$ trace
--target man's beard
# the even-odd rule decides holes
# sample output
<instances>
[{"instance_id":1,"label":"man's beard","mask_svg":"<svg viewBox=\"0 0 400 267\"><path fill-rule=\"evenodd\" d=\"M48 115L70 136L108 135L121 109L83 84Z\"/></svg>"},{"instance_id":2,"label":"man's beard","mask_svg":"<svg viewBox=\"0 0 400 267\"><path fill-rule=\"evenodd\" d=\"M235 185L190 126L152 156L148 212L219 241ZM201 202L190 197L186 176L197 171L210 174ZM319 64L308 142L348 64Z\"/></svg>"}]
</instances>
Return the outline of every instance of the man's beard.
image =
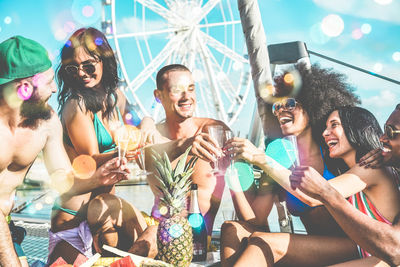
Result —
<instances>
[{"instance_id":1,"label":"man's beard","mask_svg":"<svg viewBox=\"0 0 400 267\"><path fill-rule=\"evenodd\" d=\"M52 111L51 107L47 105L47 100L43 100L37 99L33 94L32 97L28 100L24 101L22 105L21 106L20 114L24 119L21 124L22 127L37 128L40 121L41 120L49 120L51 117Z\"/></svg>"}]
</instances>

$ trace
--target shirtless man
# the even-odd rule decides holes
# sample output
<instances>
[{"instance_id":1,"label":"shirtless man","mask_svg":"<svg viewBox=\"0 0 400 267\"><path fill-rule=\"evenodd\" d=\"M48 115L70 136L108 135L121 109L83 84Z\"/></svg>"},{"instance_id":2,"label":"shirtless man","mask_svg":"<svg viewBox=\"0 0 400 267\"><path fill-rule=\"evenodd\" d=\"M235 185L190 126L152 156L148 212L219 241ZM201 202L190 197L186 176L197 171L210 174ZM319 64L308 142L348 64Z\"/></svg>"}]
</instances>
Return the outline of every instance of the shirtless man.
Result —
<instances>
[{"instance_id":1,"label":"shirtless man","mask_svg":"<svg viewBox=\"0 0 400 267\"><path fill-rule=\"evenodd\" d=\"M29 168L36 158L40 151L42 151L46 167L52 178L53 182L64 195L71 195L86 192L100 186L111 185L127 177L123 174L126 166L116 159L111 160L101 167L90 177L86 179L74 178L70 162L63 146L61 124L56 114L47 103L52 93L56 92L56 86L54 82L54 73L46 51L43 46L32 40L19 36L15 36L5 41L0 44L0 146L3 150L0 157L0 266L28 266L26 259L19 260L14 247L7 221L12 208L16 187L21 184ZM117 174L111 171L122 172ZM64 175L54 175L55 173Z\"/></svg>"},{"instance_id":2,"label":"shirtless man","mask_svg":"<svg viewBox=\"0 0 400 267\"><path fill-rule=\"evenodd\" d=\"M321 201L343 229L348 235L352 239L364 249L373 255L383 260L392 266L396 266L400 265L400 214L398 214L394 220L392 225L380 222L368 216L357 210L339 193L331 186L327 183L315 183L311 175L302 179L299 189L311 196ZM398 104L388 119L385 125L385 131L380 140L384 147L383 151L379 150L373 151L361 158L359 165L366 165L373 164L372 160L376 159L377 156L381 156L383 160L383 164L387 166L400 167L400 104ZM345 266L377 266L379 259L372 257L362 259L344 263ZM386 265L381 262L379 266Z\"/></svg>"},{"instance_id":3,"label":"shirtless man","mask_svg":"<svg viewBox=\"0 0 400 267\"><path fill-rule=\"evenodd\" d=\"M166 117L166 121L156 126L162 135L172 141L152 147L160 152L165 151L175 165L178 157L192 144L192 154L200 157L195 166L195 170L192 176L193 183L198 184L198 196L200 209L205 218L208 235L211 237L214 220L219 207L225 184L223 176L214 176L210 162L215 162L222 152L217 146L214 140L207 134L207 127L211 125L222 125L226 130L230 130L223 122L208 118L199 118L193 116L196 106L196 94L194 81L191 73L188 68L182 65L175 64L165 66L158 72L156 80L157 84L157 88L154 92L154 96L161 101L165 111ZM151 187L155 195L155 203L152 214L154 217L158 207L158 199L159 193L156 187L156 179L152 176L148 180Z\"/></svg>"}]
</instances>

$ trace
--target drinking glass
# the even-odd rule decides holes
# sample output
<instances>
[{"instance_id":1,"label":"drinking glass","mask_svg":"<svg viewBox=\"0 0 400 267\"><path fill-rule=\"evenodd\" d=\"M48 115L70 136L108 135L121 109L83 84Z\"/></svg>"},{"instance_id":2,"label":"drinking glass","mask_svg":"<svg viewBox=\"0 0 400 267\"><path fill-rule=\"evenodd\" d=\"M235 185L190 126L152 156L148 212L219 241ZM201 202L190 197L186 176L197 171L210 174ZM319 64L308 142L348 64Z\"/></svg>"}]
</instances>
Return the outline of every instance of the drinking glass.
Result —
<instances>
[{"instance_id":1,"label":"drinking glass","mask_svg":"<svg viewBox=\"0 0 400 267\"><path fill-rule=\"evenodd\" d=\"M225 134L224 147L226 143L229 140L234 137L234 135L232 131L230 130L225 130ZM224 159L229 161L228 166L228 168L232 169L233 167L233 160L232 162L233 155L229 156L231 157Z\"/></svg>"},{"instance_id":2,"label":"drinking glass","mask_svg":"<svg viewBox=\"0 0 400 267\"><path fill-rule=\"evenodd\" d=\"M282 138L283 145L285 149L288 156L292 163L292 166L295 167L300 165L299 158L297 143L297 139L295 135L289 135Z\"/></svg>"},{"instance_id":3,"label":"drinking glass","mask_svg":"<svg viewBox=\"0 0 400 267\"><path fill-rule=\"evenodd\" d=\"M213 125L208 127L208 132L211 137L216 141L217 145L218 148L222 148L224 144L225 140L225 130L223 126L221 125ZM219 163L219 159L218 159L214 162L214 166L213 173L218 173L220 172Z\"/></svg>"},{"instance_id":4,"label":"drinking glass","mask_svg":"<svg viewBox=\"0 0 400 267\"><path fill-rule=\"evenodd\" d=\"M124 157L125 157L126 151L127 151L130 139L130 135L129 132L126 127L122 126L118 128L116 132L116 143L118 151L118 156L119 160Z\"/></svg>"},{"instance_id":5,"label":"drinking glass","mask_svg":"<svg viewBox=\"0 0 400 267\"><path fill-rule=\"evenodd\" d=\"M138 146L136 150L137 160L139 166L141 170L137 175L142 179L146 179L141 177L145 177L150 174L151 174L151 172L147 172L145 166L145 140L143 140L143 136L142 136L140 131L132 131L131 134L131 138L135 140L141 140L139 141L138 142Z\"/></svg>"}]
</instances>

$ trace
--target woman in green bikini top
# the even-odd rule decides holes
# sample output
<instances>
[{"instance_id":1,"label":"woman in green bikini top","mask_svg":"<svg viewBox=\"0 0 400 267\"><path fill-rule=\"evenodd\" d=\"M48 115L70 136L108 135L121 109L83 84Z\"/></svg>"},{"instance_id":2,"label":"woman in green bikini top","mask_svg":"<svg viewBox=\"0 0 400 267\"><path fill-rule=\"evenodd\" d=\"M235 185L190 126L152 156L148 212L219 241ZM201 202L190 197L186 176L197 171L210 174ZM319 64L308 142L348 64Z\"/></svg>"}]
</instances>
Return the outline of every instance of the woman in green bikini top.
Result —
<instances>
[{"instance_id":1,"label":"woman in green bikini top","mask_svg":"<svg viewBox=\"0 0 400 267\"><path fill-rule=\"evenodd\" d=\"M99 166L111 158L118 156L113 136L115 125L122 125L126 106L126 99L124 95L118 88L119 81L115 56L104 34L93 28L83 28L76 31L65 44L61 51L61 62L56 71L58 84L60 89L58 97L59 105L59 111L64 133L64 145L71 162L79 155L89 155L96 161L96 165ZM80 195L66 196L62 195L56 202L53 208L52 229L53 233L78 227L81 222L85 220L88 202L97 195L105 192L114 193L114 186L98 188ZM143 119L139 127L150 140L158 136L153 120L148 117Z\"/></svg>"}]
</instances>

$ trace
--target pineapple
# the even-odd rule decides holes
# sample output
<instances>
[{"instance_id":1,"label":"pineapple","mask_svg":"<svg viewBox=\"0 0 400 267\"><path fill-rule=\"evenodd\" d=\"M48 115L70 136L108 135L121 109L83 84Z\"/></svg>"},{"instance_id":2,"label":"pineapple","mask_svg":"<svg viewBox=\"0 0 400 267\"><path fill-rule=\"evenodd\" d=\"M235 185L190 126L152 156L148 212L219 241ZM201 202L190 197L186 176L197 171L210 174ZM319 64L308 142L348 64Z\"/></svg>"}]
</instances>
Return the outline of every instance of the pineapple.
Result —
<instances>
[{"instance_id":1,"label":"pineapple","mask_svg":"<svg viewBox=\"0 0 400 267\"><path fill-rule=\"evenodd\" d=\"M193 172L193 168L197 160L195 157L191 158L187 164L185 164L191 147L189 147L178 162L174 170L172 170L170 161L165 151L162 158L158 153L153 151L153 157L158 174L156 177L159 183L158 189L164 194L160 199L160 210L164 209L163 216L167 219L162 219L159 224L157 233L158 259L169 263L175 266L189 266L191 262L193 254L193 250L192 229L186 217L182 216L182 211L186 209L186 201L187 195L190 189L191 180L189 179Z\"/></svg>"}]
</instances>

